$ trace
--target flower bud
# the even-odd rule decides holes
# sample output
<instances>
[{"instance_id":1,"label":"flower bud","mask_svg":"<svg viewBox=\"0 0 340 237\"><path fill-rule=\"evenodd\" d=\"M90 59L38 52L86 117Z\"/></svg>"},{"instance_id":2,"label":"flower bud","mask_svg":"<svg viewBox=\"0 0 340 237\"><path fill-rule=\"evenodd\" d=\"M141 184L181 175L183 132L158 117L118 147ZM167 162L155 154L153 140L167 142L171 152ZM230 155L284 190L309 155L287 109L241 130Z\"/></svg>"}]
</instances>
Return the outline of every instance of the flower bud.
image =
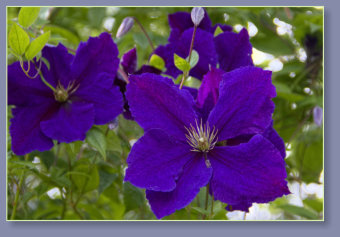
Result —
<instances>
[{"instance_id":1,"label":"flower bud","mask_svg":"<svg viewBox=\"0 0 340 237\"><path fill-rule=\"evenodd\" d=\"M201 7L194 7L191 12L191 17L192 21L196 27L197 26L198 26L204 17L204 15L205 13L203 8Z\"/></svg>"},{"instance_id":2,"label":"flower bud","mask_svg":"<svg viewBox=\"0 0 340 237\"><path fill-rule=\"evenodd\" d=\"M129 32L132 27L134 23L134 19L131 17L127 17L125 18L124 18L121 24L118 29L116 36L118 38L122 37L124 35Z\"/></svg>"},{"instance_id":3,"label":"flower bud","mask_svg":"<svg viewBox=\"0 0 340 237\"><path fill-rule=\"evenodd\" d=\"M315 108L314 106L313 113L313 118L314 122L317 126L321 126L323 118L323 111L321 107L317 106Z\"/></svg>"}]
</instances>

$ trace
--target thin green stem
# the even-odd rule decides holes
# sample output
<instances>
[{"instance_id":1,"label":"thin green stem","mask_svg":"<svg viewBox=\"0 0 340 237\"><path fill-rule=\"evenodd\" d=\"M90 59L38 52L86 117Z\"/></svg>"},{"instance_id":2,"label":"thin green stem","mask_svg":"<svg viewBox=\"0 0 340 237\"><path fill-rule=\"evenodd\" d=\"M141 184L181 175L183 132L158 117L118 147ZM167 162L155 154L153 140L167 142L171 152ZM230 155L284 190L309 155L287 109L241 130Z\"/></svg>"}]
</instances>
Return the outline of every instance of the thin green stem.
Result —
<instances>
[{"instance_id":1,"label":"thin green stem","mask_svg":"<svg viewBox=\"0 0 340 237\"><path fill-rule=\"evenodd\" d=\"M39 70L39 74L41 79L43 83L47 86L54 92L56 92L56 90L52 85L47 82L42 74L41 70Z\"/></svg>"},{"instance_id":2,"label":"thin green stem","mask_svg":"<svg viewBox=\"0 0 340 237\"><path fill-rule=\"evenodd\" d=\"M205 202L205 210L207 213L208 209L209 195L209 182L206 187L206 191ZM202 217L202 219L206 219L206 215L205 213Z\"/></svg>"},{"instance_id":3,"label":"thin green stem","mask_svg":"<svg viewBox=\"0 0 340 237\"><path fill-rule=\"evenodd\" d=\"M20 178L19 183L16 188L15 200L14 201L12 213L11 218L11 220L14 220L16 215L18 204L20 194L22 186L22 185L24 181L25 170L23 170ZM28 155L26 153L25 158L25 162L28 158Z\"/></svg>"},{"instance_id":4,"label":"thin green stem","mask_svg":"<svg viewBox=\"0 0 340 237\"><path fill-rule=\"evenodd\" d=\"M188 63L190 64L191 58L194 42L197 29L197 26L194 26L194 29L191 42L190 47L188 59ZM189 73L190 72L184 72L183 75L180 85L179 89L180 88L181 90L187 77Z\"/></svg>"},{"instance_id":5,"label":"thin green stem","mask_svg":"<svg viewBox=\"0 0 340 237\"><path fill-rule=\"evenodd\" d=\"M211 195L212 196L211 207L211 211L210 215L211 217L215 214L213 212L214 204L214 197L215 196Z\"/></svg>"},{"instance_id":6,"label":"thin green stem","mask_svg":"<svg viewBox=\"0 0 340 237\"><path fill-rule=\"evenodd\" d=\"M59 189L61 196L61 197L63 204L63 208L62 210L60 219L63 220L65 218L65 214L67 209L67 202L66 198L63 197L63 191L60 187Z\"/></svg>"},{"instance_id":7,"label":"thin green stem","mask_svg":"<svg viewBox=\"0 0 340 237\"><path fill-rule=\"evenodd\" d=\"M135 17L133 17L133 18L141 29L144 34L146 37L152 49L153 52L155 49L151 40L151 39L143 26L139 20Z\"/></svg>"},{"instance_id":8,"label":"thin green stem","mask_svg":"<svg viewBox=\"0 0 340 237\"><path fill-rule=\"evenodd\" d=\"M28 61L28 67L27 71L24 67L24 65L22 59L20 59L20 65L22 69L22 70L28 78L32 79L36 78L39 74L40 68L41 68L41 64L40 62L39 69L35 75L34 76L30 76L29 74L30 68L30 61Z\"/></svg>"}]
</instances>

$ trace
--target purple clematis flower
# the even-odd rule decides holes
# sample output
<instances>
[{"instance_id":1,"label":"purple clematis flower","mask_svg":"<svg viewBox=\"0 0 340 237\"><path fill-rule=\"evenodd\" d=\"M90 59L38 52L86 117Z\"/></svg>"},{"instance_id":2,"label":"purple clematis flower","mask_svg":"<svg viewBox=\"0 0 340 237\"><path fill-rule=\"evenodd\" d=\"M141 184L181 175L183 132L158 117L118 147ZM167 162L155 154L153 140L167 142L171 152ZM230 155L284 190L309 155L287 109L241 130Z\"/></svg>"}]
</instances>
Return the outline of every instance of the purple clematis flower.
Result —
<instances>
[{"instance_id":1,"label":"purple clematis flower","mask_svg":"<svg viewBox=\"0 0 340 237\"><path fill-rule=\"evenodd\" d=\"M224 74L219 86L218 96L210 95L205 97L217 102L205 112L209 114L203 120L202 111L198 110L192 95L185 90L180 90L170 79L152 74L145 74L130 77L130 83L127 87L126 95L130 105L130 109L135 119L145 130L144 136L137 141L129 154L125 179L138 187L146 189L146 196L155 215L159 218L169 215L189 204L199 192L200 188L209 184L209 191L213 198L228 204L227 210L247 210L254 203L265 203L290 193L287 186L284 156L278 147L280 143L280 139L272 128L272 116L274 105L271 99L276 95L274 87L271 82L271 72L250 66L240 68ZM198 99L203 95L198 95Z\"/></svg>"},{"instance_id":2,"label":"purple clematis flower","mask_svg":"<svg viewBox=\"0 0 340 237\"><path fill-rule=\"evenodd\" d=\"M218 24L214 26L211 26L211 22L206 12L205 16L197 29L193 46L193 49L197 51L199 55L199 60L196 66L190 70L189 75L199 79L202 79L204 75L208 72L210 67L215 67L217 66L227 72L242 66L252 66L253 64L251 56L252 52L252 47L249 41L249 36L247 30L243 29L238 33L231 32L232 27ZM194 28L189 13L183 12L179 12L169 15L169 23L171 30L168 44L157 47L153 53L163 58L165 62L166 68L165 74L169 75L174 78L183 73L174 65L174 55L175 53L184 58L188 56ZM221 28L224 33L214 36L214 32L217 26Z\"/></svg>"},{"instance_id":3,"label":"purple clematis flower","mask_svg":"<svg viewBox=\"0 0 340 237\"><path fill-rule=\"evenodd\" d=\"M69 143L78 140L84 140L87 132L94 124L99 125L107 123L112 120L122 112L123 101L118 87L114 87L113 83L119 63L118 50L111 37L108 33L102 33L99 37L91 38L86 42L80 44L75 55L69 54L67 48L60 44L55 47L46 46L42 51L42 57L48 60L50 67L43 65L41 71L46 81L55 88L55 91L46 86L39 77L30 80L23 72L18 61L8 67L8 105L15 105L12 111L14 116L11 120L10 132L12 139L12 151L18 155L23 155L34 150L44 151L53 148L53 140ZM36 74L36 69L31 67L30 74ZM24 67L27 68L27 62Z\"/></svg>"}]
</instances>

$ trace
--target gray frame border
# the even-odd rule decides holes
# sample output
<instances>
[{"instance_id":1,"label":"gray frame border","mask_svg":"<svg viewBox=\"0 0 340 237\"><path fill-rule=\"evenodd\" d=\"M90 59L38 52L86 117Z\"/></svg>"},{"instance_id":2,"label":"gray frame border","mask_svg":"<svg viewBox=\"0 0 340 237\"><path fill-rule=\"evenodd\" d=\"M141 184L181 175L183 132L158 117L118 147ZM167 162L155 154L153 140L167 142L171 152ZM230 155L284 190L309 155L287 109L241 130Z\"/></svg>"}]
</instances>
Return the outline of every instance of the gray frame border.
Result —
<instances>
[{"instance_id":1,"label":"gray frame border","mask_svg":"<svg viewBox=\"0 0 340 237\"><path fill-rule=\"evenodd\" d=\"M303 5L325 6L325 23L324 60L325 66L324 101L325 105L324 114L326 122L324 128L324 140L325 178L326 182L325 187L325 222L208 222L204 223L198 222L88 222L6 222L6 191L0 195L1 205L1 220L0 227L2 236L43 236L48 235L52 237L66 234L71 235L91 236L95 234L120 235L126 236L135 235L158 235L173 236L174 234L202 236L217 234L243 236L264 236L268 235L283 236L290 235L318 236L325 234L334 237L340 228L337 224L339 219L340 208L336 197L340 197L339 184L335 181L340 179L340 173L337 169L340 165L340 161L338 157L336 148L339 142L336 135L340 133L340 127L337 123L340 119L340 107L337 103L337 88L340 88L340 80L336 69L339 62L340 48L337 43L340 34L336 23L340 22L339 5L338 1L324 0L303 0L298 1L290 0L280 1L279 3L267 0L259 0L255 2L251 0L212 0L208 2L203 0L160 0L129 1L117 0L101 0L91 1L61 0L57 1L43 0L5 0L0 2L0 23L1 27L0 42L0 74L2 79L0 83L0 99L1 103L0 110L0 128L2 132L0 139L1 148L0 153L2 158L0 171L1 177L0 190L6 190L6 77L6 25L6 6L21 5L52 5L70 6L74 5L131 6L189 6L193 5L212 6L267 6L284 5L288 6Z\"/></svg>"}]
</instances>

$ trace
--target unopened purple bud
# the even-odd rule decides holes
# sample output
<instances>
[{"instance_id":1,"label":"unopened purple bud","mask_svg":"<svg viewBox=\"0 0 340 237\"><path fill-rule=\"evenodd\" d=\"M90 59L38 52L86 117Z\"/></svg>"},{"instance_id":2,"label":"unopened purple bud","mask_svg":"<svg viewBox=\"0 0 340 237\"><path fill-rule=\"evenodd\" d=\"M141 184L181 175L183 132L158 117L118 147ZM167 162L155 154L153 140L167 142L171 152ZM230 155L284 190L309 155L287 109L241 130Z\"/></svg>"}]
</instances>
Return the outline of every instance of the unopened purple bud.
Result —
<instances>
[{"instance_id":1,"label":"unopened purple bud","mask_svg":"<svg viewBox=\"0 0 340 237\"><path fill-rule=\"evenodd\" d=\"M196 27L197 26L198 26L204 17L204 15L205 13L203 8L201 7L194 7L191 12L191 17L192 21Z\"/></svg>"},{"instance_id":2,"label":"unopened purple bud","mask_svg":"<svg viewBox=\"0 0 340 237\"><path fill-rule=\"evenodd\" d=\"M125 18L124 18L121 24L118 29L116 36L118 38L122 37L124 35L130 31L130 30L134 24L134 19L131 17L127 17Z\"/></svg>"},{"instance_id":3,"label":"unopened purple bud","mask_svg":"<svg viewBox=\"0 0 340 237\"><path fill-rule=\"evenodd\" d=\"M321 107L317 106L315 108L314 106L313 113L313 118L314 122L317 126L321 126L323 118L323 109Z\"/></svg>"}]
</instances>

